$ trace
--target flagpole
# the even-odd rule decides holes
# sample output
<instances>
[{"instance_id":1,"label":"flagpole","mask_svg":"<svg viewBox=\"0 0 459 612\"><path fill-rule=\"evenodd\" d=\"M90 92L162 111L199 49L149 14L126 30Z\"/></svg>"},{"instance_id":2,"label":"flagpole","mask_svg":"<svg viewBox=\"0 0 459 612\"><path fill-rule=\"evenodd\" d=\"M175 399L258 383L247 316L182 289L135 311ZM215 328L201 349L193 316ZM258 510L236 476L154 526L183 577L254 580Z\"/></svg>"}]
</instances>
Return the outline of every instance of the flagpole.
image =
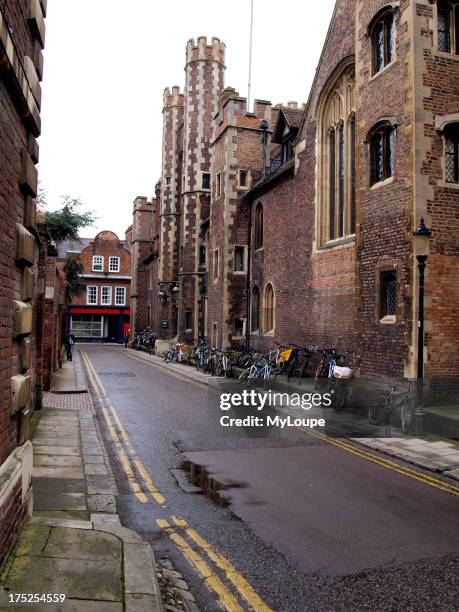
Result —
<instances>
[{"instance_id":1,"label":"flagpole","mask_svg":"<svg viewBox=\"0 0 459 612\"><path fill-rule=\"evenodd\" d=\"M248 84L247 107L247 112L251 112L251 92L252 60L252 52L253 30L253 22L254 4L254 0L251 0L251 8L250 27L249 50L249 63Z\"/></svg>"}]
</instances>

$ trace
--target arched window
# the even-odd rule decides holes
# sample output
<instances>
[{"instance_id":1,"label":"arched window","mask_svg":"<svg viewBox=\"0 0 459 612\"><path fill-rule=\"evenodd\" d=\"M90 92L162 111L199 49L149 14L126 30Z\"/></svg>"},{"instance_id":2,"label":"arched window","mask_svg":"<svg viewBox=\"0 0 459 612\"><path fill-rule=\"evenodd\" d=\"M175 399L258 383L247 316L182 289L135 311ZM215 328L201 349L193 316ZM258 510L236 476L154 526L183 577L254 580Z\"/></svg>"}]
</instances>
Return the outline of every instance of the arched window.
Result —
<instances>
[{"instance_id":1,"label":"arched window","mask_svg":"<svg viewBox=\"0 0 459 612\"><path fill-rule=\"evenodd\" d=\"M351 235L355 232L355 160L356 148L355 144L356 132L355 128L354 83L354 65L347 67L333 82L323 100L319 113L318 146L318 183L317 204L317 230L318 242L322 244Z\"/></svg>"},{"instance_id":2,"label":"arched window","mask_svg":"<svg viewBox=\"0 0 459 612\"><path fill-rule=\"evenodd\" d=\"M274 331L275 312L275 308L274 291L273 286L269 283L266 287L265 291L264 300L264 322L263 329L264 333L268 333Z\"/></svg>"},{"instance_id":3,"label":"arched window","mask_svg":"<svg viewBox=\"0 0 459 612\"><path fill-rule=\"evenodd\" d=\"M255 214L255 226L254 247L256 250L263 247L263 222L264 224L263 217L263 207L261 203L258 203L256 207Z\"/></svg>"},{"instance_id":4,"label":"arched window","mask_svg":"<svg viewBox=\"0 0 459 612\"><path fill-rule=\"evenodd\" d=\"M372 54L373 74L376 74L393 61L395 56L395 27L393 10L384 13L376 20L371 29Z\"/></svg>"},{"instance_id":5,"label":"arched window","mask_svg":"<svg viewBox=\"0 0 459 612\"><path fill-rule=\"evenodd\" d=\"M445 182L450 183L459 183L459 123L451 123L446 126L444 130L445 146Z\"/></svg>"},{"instance_id":6,"label":"arched window","mask_svg":"<svg viewBox=\"0 0 459 612\"><path fill-rule=\"evenodd\" d=\"M252 291L251 310L251 331L254 332L259 331L260 327L260 294L259 290L257 286L255 286Z\"/></svg>"},{"instance_id":7,"label":"arched window","mask_svg":"<svg viewBox=\"0 0 459 612\"><path fill-rule=\"evenodd\" d=\"M438 50L446 53L459 54L459 0L438 0L437 5L437 32Z\"/></svg>"},{"instance_id":8,"label":"arched window","mask_svg":"<svg viewBox=\"0 0 459 612\"><path fill-rule=\"evenodd\" d=\"M384 122L377 126L372 132L370 138L370 143L371 183L372 185L381 181L385 180L393 175L394 169L394 128L391 124Z\"/></svg>"}]
</instances>

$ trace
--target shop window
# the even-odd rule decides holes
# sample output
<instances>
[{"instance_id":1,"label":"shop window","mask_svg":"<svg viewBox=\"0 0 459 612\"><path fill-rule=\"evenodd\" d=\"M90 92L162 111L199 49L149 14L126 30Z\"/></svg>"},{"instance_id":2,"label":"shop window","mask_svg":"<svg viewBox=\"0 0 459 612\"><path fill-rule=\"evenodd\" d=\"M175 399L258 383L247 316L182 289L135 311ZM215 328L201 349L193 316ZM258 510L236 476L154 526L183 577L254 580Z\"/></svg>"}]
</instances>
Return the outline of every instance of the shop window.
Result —
<instances>
[{"instance_id":1,"label":"shop window","mask_svg":"<svg viewBox=\"0 0 459 612\"><path fill-rule=\"evenodd\" d=\"M102 256L94 255L92 261L92 271L101 272L103 272L104 257Z\"/></svg>"},{"instance_id":2,"label":"shop window","mask_svg":"<svg viewBox=\"0 0 459 612\"><path fill-rule=\"evenodd\" d=\"M381 319L388 316L395 316L396 314L397 295L396 276L395 270L387 270L380 273L380 317Z\"/></svg>"},{"instance_id":3,"label":"shop window","mask_svg":"<svg viewBox=\"0 0 459 612\"><path fill-rule=\"evenodd\" d=\"M103 317L99 315L72 315L71 322L71 329L74 336L78 338L99 338L103 336Z\"/></svg>"},{"instance_id":4,"label":"shop window","mask_svg":"<svg viewBox=\"0 0 459 612\"><path fill-rule=\"evenodd\" d=\"M87 300L86 300L88 305L97 305L98 290L98 286L87 286Z\"/></svg>"}]
</instances>

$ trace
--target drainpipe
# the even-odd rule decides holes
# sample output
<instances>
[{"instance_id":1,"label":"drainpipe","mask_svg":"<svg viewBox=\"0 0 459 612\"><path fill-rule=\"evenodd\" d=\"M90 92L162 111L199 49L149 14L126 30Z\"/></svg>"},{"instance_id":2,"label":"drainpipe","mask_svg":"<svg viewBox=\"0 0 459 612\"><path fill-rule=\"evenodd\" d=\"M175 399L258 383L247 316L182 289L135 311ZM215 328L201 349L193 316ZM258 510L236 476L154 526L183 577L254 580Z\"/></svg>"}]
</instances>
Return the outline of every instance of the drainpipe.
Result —
<instances>
[{"instance_id":1,"label":"drainpipe","mask_svg":"<svg viewBox=\"0 0 459 612\"><path fill-rule=\"evenodd\" d=\"M251 282L251 244L252 222L252 199L249 202L249 215L248 228L247 267L246 294L246 350L250 350L250 318L251 296L250 286Z\"/></svg>"}]
</instances>

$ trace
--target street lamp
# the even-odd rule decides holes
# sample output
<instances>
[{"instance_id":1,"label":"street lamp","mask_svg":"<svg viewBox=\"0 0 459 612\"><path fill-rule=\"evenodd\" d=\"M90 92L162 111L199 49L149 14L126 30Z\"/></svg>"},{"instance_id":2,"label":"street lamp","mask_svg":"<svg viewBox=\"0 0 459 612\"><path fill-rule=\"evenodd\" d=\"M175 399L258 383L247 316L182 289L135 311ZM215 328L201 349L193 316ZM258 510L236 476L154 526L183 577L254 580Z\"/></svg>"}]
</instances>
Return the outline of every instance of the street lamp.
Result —
<instances>
[{"instance_id":1,"label":"street lamp","mask_svg":"<svg viewBox=\"0 0 459 612\"><path fill-rule=\"evenodd\" d=\"M423 388L424 366L424 303L425 273L426 263L428 255L431 232L426 226L422 217L419 226L413 233L413 238L419 273L418 316L418 344L417 367L417 377L418 381L417 390L417 401L414 426L414 433L421 436L424 432Z\"/></svg>"}]
</instances>

